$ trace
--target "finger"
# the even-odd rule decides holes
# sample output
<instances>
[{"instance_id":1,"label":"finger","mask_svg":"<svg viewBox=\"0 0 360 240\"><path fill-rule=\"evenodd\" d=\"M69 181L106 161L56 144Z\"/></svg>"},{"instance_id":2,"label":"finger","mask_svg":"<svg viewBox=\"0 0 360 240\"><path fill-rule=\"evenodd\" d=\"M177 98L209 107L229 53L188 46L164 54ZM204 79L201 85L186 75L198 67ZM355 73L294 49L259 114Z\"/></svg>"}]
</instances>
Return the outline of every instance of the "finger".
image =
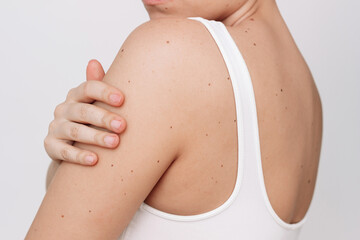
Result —
<instances>
[{"instance_id":1,"label":"finger","mask_svg":"<svg viewBox=\"0 0 360 240\"><path fill-rule=\"evenodd\" d=\"M74 102L68 105L67 114L66 118L70 121L81 123L90 124L98 127L105 128L111 131L118 133L122 132L126 128L126 124L125 120L116 114L97 106L91 104Z\"/></svg>"},{"instance_id":2,"label":"finger","mask_svg":"<svg viewBox=\"0 0 360 240\"><path fill-rule=\"evenodd\" d=\"M86 80L95 80L102 81L105 75L104 69L103 68L100 62L95 59L93 59L88 62L88 63L86 71Z\"/></svg>"},{"instance_id":3,"label":"finger","mask_svg":"<svg viewBox=\"0 0 360 240\"><path fill-rule=\"evenodd\" d=\"M124 96L122 92L116 88L108 84L101 81L89 80L82 83L77 87L70 90L66 98L66 101L83 102L90 103L96 100L106 103L113 106L121 106L124 100Z\"/></svg>"},{"instance_id":4,"label":"finger","mask_svg":"<svg viewBox=\"0 0 360 240\"><path fill-rule=\"evenodd\" d=\"M70 140L82 143L90 144L103 147L109 148L113 148L118 146L120 140L118 135L104 131L98 130L93 128L86 125L65 121L59 127L55 134L57 138L66 140Z\"/></svg>"},{"instance_id":5,"label":"finger","mask_svg":"<svg viewBox=\"0 0 360 240\"><path fill-rule=\"evenodd\" d=\"M52 153L51 155L49 154L49 156L53 159L58 161L59 160L78 164L85 165L95 165L98 160L98 158L96 154L92 152L75 147L64 142L56 139L51 139L53 140L45 140L44 142L45 148L49 150L48 154L49 153Z\"/></svg>"}]
</instances>

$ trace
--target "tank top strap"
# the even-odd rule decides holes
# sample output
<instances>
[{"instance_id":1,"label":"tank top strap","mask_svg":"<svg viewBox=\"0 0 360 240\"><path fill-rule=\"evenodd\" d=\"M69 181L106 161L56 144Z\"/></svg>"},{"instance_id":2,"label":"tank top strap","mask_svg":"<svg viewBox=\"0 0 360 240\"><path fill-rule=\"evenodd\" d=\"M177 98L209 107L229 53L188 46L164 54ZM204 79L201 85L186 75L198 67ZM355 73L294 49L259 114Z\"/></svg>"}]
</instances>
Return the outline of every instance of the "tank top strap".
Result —
<instances>
[{"instance_id":1,"label":"tank top strap","mask_svg":"<svg viewBox=\"0 0 360 240\"><path fill-rule=\"evenodd\" d=\"M187 18L202 22L214 39L222 55L228 70L231 80L233 88L236 106L236 110L238 134L238 171L235 189L231 197L235 197L234 192L239 191L241 179L242 194L250 196L256 191L256 199L261 198L272 218L281 226L287 229L296 229L303 225L307 218L307 214L299 223L290 224L283 221L276 213L272 207L266 191L262 166L259 131L255 95L251 78L248 68L239 48L230 34L227 28L222 22L218 21L205 19L201 17L189 17Z\"/></svg>"}]
</instances>

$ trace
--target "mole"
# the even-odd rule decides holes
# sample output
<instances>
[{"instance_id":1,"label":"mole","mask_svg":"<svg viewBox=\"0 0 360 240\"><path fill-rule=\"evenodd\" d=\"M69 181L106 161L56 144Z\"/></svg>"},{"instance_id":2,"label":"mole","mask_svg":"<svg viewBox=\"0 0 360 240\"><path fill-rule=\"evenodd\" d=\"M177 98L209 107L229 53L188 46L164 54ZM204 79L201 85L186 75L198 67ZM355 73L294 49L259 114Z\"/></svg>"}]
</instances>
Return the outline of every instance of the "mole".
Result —
<instances>
[{"instance_id":1,"label":"mole","mask_svg":"<svg viewBox=\"0 0 360 240\"><path fill-rule=\"evenodd\" d=\"M303 167L302 163L300 167L303 168Z\"/></svg>"},{"instance_id":2,"label":"mole","mask_svg":"<svg viewBox=\"0 0 360 240\"><path fill-rule=\"evenodd\" d=\"M157 163L159 163L159 160L157 160Z\"/></svg>"},{"instance_id":3,"label":"mole","mask_svg":"<svg viewBox=\"0 0 360 240\"><path fill-rule=\"evenodd\" d=\"M275 95L278 96L277 92Z\"/></svg>"},{"instance_id":4,"label":"mole","mask_svg":"<svg viewBox=\"0 0 360 240\"><path fill-rule=\"evenodd\" d=\"M64 218L64 215L61 215L61 218Z\"/></svg>"},{"instance_id":5,"label":"mole","mask_svg":"<svg viewBox=\"0 0 360 240\"><path fill-rule=\"evenodd\" d=\"M126 192L124 192L124 195L126 195Z\"/></svg>"},{"instance_id":6,"label":"mole","mask_svg":"<svg viewBox=\"0 0 360 240\"><path fill-rule=\"evenodd\" d=\"M167 40L166 43L169 44L169 40Z\"/></svg>"},{"instance_id":7,"label":"mole","mask_svg":"<svg viewBox=\"0 0 360 240\"><path fill-rule=\"evenodd\" d=\"M174 127L170 126L171 129Z\"/></svg>"},{"instance_id":8,"label":"mole","mask_svg":"<svg viewBox=\"0 0 360 240\"><path fill-rule=\"evenodd\" d=\"M256 43L253 43L254 46L256 46Z\"/></svg>"},{"instance_id":9,"label":"mole","mask_svg":"<svg viewBox=\"0 0 360 240\"><path fill-rule=\"evenodd\" d=\"M251 21L254 21L254 18L250 18Z\"/></svg>"},{"instance_id":10,"label":"mole","mask_svg":"<svg viewBox=\"0 0 360 240\"><path fill-rule=\"evenodd\" d=\"M283 92L283 89L281 89L281 92Z\"/></svg>"},{"instance_id":11,"label":"mole","mask_svg":"<svg viewBox=\"0 0 360 240\"><path fill-rule=\"evenodd\" d=\"M121 49L121 52L124 52L124 49Z\"/></svg>"},{"instance_id":12,"label":"mole","mask_svg":"<svg viewBox=\"0 0 360 240\"><path fill-rule=\"evenodd\" d=\"M234 119L234 122L236 122L236 119Z\"/></svg>"},{"instance_id":13,"label":"mole","mask_svg":"<svg viewBox=\"0 0 360 240\"><path fill-rule=\"evenodd\" d=\"M115 165L111 164L111 168L112 167Z\"/></svg>"},{"instance_id":14,"label":"mole","mask_svg":"<svg viewBox=\"0 0 360 240\"><path fill-rule=\"evenodd\" d=\"M210 84L212 83L208 83L208 86L212 85Z\"/></svg>"},{"instance_id":15,"label":"mole","mask_svg":"<svg viewBox=\"0 0 360 240\"><path fill-rule=\"evenodd\" d=\"M207 132L206 135L207 136L208 136Z\"/></svg>"},{"instance_id":16,"label":"mole","mask_svg":"<svg viewBox=\"0 0 360 240\"><path fill-rule=\"evenodd\" d=\"M165 6L165 10L168 10L167 6L166 8Z\"/></svg>"},{"instance_id":17,"label":"mole","mask_svg":"<svg viewBox=\"0 0 360 240\"><path fill-rule=\"evenodd\" d=\"M123 178L120 180L123 181Z\"/></svg>"},{"instance_id":18,"label":"mole","mask_svg":"<svg viewBox=\"0 0 360 240\"><path fill-rule=\"evenodd\" d=\"M128 80L128 83L130 83L130 80Z\"/></svg>"},{"instance_id":19,"label":"mole","mask_svg":"<svg viewBox=\"0 0 360 240\"><path fill-rule=\"evenodd\" d=\"M91 210L89 210L89 213L91 213Z\"/></svg>"},{"instance_id":20,"label":"mole","mask_svg":"<svg viewBox=\"0 0 360 240\"><path fill-rule=\"evenodd\" d=\"M218 124L220 124L220 121L218 121Z\"/></svg>"},{"instance_id":21,"label":"mole","mask_svg":"<svg viewBox=\"0 0 360 240\"><path fill-rule=\"evenodd\" d=\"M245 29L245 33L248 33L247 29L246 31Z\"/></svg>"},{"instance_id":22,"label":"mole","mask_svg":"<svg viewBox=\"0 0 360 240\"><path fill-rule=\"evenodd\" d=\"M311 181L309 178L307 182L309 184Z\"/></svg>"},{"instance_id":23,"label":"mole","mask_svg":"<svg viewBox=\"0 0 360 240\"><path fill-rule=\"evenodd\" d=\"M215 181L216 184L218 181Z\"/></svg>"},{"instance_id":24,"label":"mole","mask_svg":"<svg viewBox=\"0 0 360 240\"><path fill-rule=\"evenodd\" d=\"M230 77L227 77L227 80L230 80Z\"/></svg>"},{"instance_id":25,"label":"mole","mask_svg":"<svg viewBox=\"0 0 360 240\"><path fill-rule=\"evenodd\" d=\"M287 106L285 106L285 110L287 110Z\"/></svg>"},{"instance_id":26,"label":"mole","mask_svg":"<svg viewBox=\"0 0 360 240\"><path fill-rule=\"evenodd\" d=\"M221 164L221 167L223 167L223 164Z\"/></svg>"},{"instance_id":27,"label":"mole","mask_svg":"<svg viewBox=\"0 0 360 240\"><path fill-rule=\"evenodd\" d=\"M131 170L131 173L133 173L133 170Z\"/></svg>"}]
</instances>

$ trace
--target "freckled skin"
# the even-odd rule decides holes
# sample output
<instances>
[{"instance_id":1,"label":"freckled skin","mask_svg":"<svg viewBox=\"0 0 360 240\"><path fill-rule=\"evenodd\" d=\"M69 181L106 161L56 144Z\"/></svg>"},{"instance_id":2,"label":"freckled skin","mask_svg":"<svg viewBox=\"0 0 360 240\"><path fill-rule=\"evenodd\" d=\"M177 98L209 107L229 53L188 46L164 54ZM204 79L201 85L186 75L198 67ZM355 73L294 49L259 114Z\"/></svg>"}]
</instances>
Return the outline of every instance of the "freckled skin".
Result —
<instances>
[{"instance_id":1,"label":"freckled skin","mask_svg":"<svg viewBox=\"0 0 360 240\"><path fill-rule=\"evenodd\" d=\"M247 46L247 47L252 49L253 50L253 46L257 46L257 44L252 41L256 40L259 42L260 40L260 44L258 49L260 48L264 48L264 45L267 46L267 44L262 44L261 45L261 41L263 38L261 38L261 34L258 33L263 31L260 31L259 28L258 24L261 24L263 19L259 17L256 23L255 24L254 18L252 18L248 19L247 24L253 27L252 33L251 34L247 34L248 33L250 32L250 28L242 28L241 34L242 34L247 37L251 37L253 39L249 39ZM207 10L203 12L202 13L197 15L206 16L204 17L208 16L209 19L211 19L212 13L210 13L209 9L205 9ZM250 68L251 66L251 61L253 57L252 56L252 52L251 52L248 54L243 54L247 56L247 59L246 59L249 66ZM163 11L168 9L167 7L159 6L160 12L164 13L169 14L169 11ZM270 122L269 117L267 120L261 119L260 113L262 113L259 110L259 122ZM217 128L222 130L222 128L226 129L227 124L223 119L223 124L222 126ZM163 17L163 16L154 10L155 13L153 18L155 18L159 16ZM229 18L230 19L225 19L227 24L230 25L233 20ZM182 2L186 2L188 0L183 0L185 1L173 1L175 2L181 2L181 4L179 3L179 5L187 6ZM311 179L307 178L302 179L302 183L305 183L309 181ZM301 170L298 171L302 172L305 172L305 166L301 165ZM267 91L271 97L272 96L273 96L271 92L273 92L273 89L269 90L271 91ZM294 111L296 110L296 106L292 104L292 111ZM259 58L261 57L260 54L263 51L254 51L255 52L259 52ZM176 9L172 7L171 7L170 11L175 11ZM185 16L191 12L188 11L183 11L186 13ZM288 87L288 92L291 92L292 88ZM262 98L258 97L259 99L259 101L257 101L258 105L260 101L261 104L261 99ZM167 43L168 45L169 43L170 42L165 40L165 47ZM245 49L241 49L246 53L246 47L242 47ZM204 133L201 131L197 132L202 135ZM211 176L212 181L214 181L216 180L212 177ZM230 77L227 77L228 82L230 79L231 81ZM223 179L218 176L216 176L220 179L224 181ZM277 89L275 95L278 96ZM275 98L276 100L280 100L281 98ZM218 172L225 172L225 168L224 171L219 170L221 171ZM225 0L231 2L233 1L231 0ZM229 7L229 3L225 6ZM256 69L254 66L254 71L255 73ZM255 91L257 85L255 83ZM218 1L213 1L215 6L215 2L217 2ZM258 75L261 76L258 74L254 74L254 76ZM209 86L212 84L208 83L208 87ZM313 178L312 179L315 183L315 179ZM285 96L287 95L282 95L282 98ZM236 123L236 119L235 118L234 123ZM274 194L274 196L279 196L276 194ZM212 132L213 135L216 135L214 134L216 133ZM222 75L225 77L226 79L226 75ZM172 126L170 126L170 129L172 129ZM221 163L221 167L223 168L223 166ZM261 86L260 82L258 85ZM213 87L217 86L218 85L214 85ZM243 34L244 32L244 30L246 34L245 34ZM266 39L264 37L264 40L268 40ZM244 45L246 44L242 45L240 46L246 46ZM181 15L181 12L178 14ZM254 43L252 45L251 42L252 42ZM123 52L123 49L120 51ZM220 121L217 123L220 124ZM266 172L266 169L263 170ZM255 78L252 80L256 80ZM281 92L283 92L282 90L281 88ZM286 105L285 108L286 109L287 109ZM207 132L206 135L207 136L208 136ZM205 139L209 139L211 138L207 138ZM267 149L271 149L270 147ZM150 16L152 17L151 13ZM230 123L231 125L231 122L227 122ZM244 24L245 26L247 25L245 24ZM280 31L279 31L280 33L282 32ZM129 81L128 81L129 83L131 82ZM203 83L206 84L206 83L207 82ZM282 107L284 107L283 104ZM271 159L271 158L272 157L268 158ZM159 161L156 162L159 163ZM269 176L271 176L270 173ZM123 179L120 180L123 181ZM157 196L156 193L155 196ZM268 15L271 16L273 15ZM281 28L284 29L286 28ZM200 45L202 44L201 42ZM230 119L232 118L227 118ZM210 120L213 121L215 120ZM267 144L262 144L265 145Z\"/></svg>"}]
</instances>

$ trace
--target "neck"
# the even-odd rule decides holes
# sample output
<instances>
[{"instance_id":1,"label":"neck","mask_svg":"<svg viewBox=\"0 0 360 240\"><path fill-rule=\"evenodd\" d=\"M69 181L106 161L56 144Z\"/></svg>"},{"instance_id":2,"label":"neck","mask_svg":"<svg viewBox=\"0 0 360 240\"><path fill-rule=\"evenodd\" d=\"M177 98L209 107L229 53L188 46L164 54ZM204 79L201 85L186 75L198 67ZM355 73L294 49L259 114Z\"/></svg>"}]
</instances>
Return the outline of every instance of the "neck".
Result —
<instances>
[{"instance_id":1,"label":"neck","mask_svg":"<svg viewBox=\"0 0 360 240\"><path fill-rule=\"evenodd\" d=\"M241 6L231 13L219 19L224 25L229 26L237 26L241 24L245 20L253 18L260 18L264 20L274 21L274 15L280 16L279 10L276 4L275 0L248 0Z\"/></svg>"}]
</instances>

